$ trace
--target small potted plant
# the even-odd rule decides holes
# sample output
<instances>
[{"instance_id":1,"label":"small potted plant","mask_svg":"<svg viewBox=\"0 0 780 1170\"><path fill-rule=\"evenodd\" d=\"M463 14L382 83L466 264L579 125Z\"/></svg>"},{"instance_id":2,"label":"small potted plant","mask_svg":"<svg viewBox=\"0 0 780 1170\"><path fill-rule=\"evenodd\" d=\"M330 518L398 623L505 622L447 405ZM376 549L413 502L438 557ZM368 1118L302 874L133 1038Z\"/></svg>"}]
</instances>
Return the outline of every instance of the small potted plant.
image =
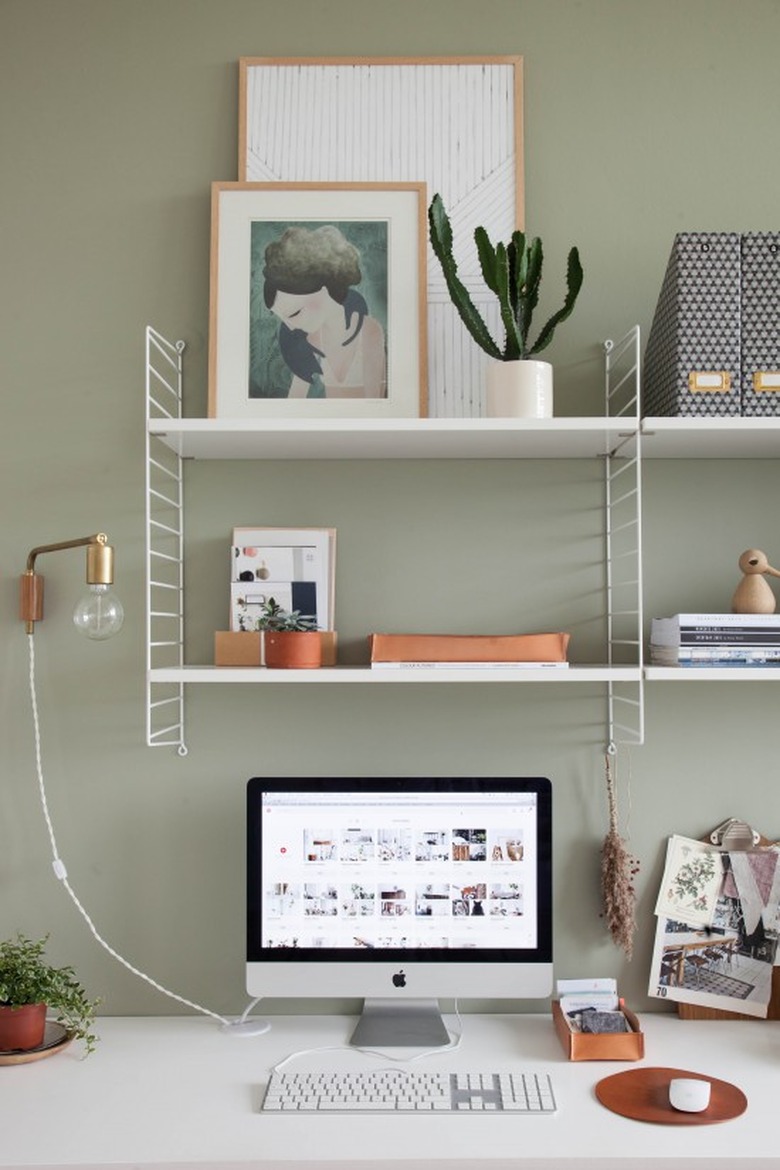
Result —
<instances>
[{"instance_id":1,"label":"small potted plant","mask_svg":"<svg viewBox=\"0 0 780 1170\"><path fill-rule=\"evenodd\" d=\"M95 1048L96 1038L92 1030L98 1001L90 1001L71 967L54 967L46 961L44 953L48 936L35 942L20 933L14 938L0 942L0 1051L27 1051L40 1047L44 1039L47 1010L70 1036L83 1040L88 1055Z\"/></svg>"},{"instance_id":2,"label":"small potted plant","mask_svg":"<svg viewBox=\"0 0 780 1170\"><path fill-rule=\"evenodd\" d=\"M269 597L263 604L257 627L264 632L265 665L270 668L316 668L322 665L322 647L320 635L315 617L301 614L298 610L287 611L273 597Z\"/></svg>"},{"instance_id":3,"label":"small potted plant","mask_svg":"<svg viewBox=\"0 0 780 1170\"><path fill-rule=\"evenodd\" d=\"M539 237L530 238L516 230L508 243L492 243L484 227L476 227L474 237L483 278L488 288L498 299L505 336L503 346L496 341L460 277L454 256L452 227L440 195L436 193L430 205L428 216L431 245L441 265L451 300L472 337L491 359L487 375L487 409L489 415L530 415L549 418L552 414L552 366L534 358L551 343L556 327L571 314L582 286L583 274L577 247L572 247L568 256L566 281L567 291L563 306L548 319L533 341L530 337L533 315L538 303L543 270L543 247Z\"/></svg>"}]
</instances>

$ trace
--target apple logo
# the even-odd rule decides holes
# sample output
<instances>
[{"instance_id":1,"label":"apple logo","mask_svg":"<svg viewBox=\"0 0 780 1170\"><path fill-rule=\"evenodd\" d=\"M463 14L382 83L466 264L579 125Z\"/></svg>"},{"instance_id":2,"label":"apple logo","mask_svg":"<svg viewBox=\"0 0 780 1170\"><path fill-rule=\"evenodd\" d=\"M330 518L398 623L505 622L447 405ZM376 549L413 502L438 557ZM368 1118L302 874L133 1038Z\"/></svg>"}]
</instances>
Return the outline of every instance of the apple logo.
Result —
<instances>
[{"instance_id":1,"label":"apple logo","mask_svg":"<svg viewBox=\"0 0 780 1170\"><path fill-rule=\"evenodd\" d=\"M394 987L406 987L406 977L405 972L402 970L392 976L392 982Z\"/></svg>"}]
</instances>

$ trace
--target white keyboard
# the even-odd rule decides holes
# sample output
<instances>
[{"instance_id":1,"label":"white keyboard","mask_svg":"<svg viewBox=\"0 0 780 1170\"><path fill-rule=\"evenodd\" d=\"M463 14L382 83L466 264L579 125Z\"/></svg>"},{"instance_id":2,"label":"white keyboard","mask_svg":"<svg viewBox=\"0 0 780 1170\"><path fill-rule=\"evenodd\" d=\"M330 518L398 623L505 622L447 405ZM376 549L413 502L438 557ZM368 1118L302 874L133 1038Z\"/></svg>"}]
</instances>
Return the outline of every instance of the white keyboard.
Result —
<instances>
[{"instance_id":1,"label":"white keyboard","mask_svg":"<svg viewBox=\"0 0 780 1170\"><path fill-rule=\"evenodd\" d=\"M277 1113L398 1113L507 1112L515 1115L553 1113L557 1108L549 1075L543 1073L427 1072L390 1069L369 1072L287 1073L273 1072L260 1110Z\"/></svg>"}]
</instances>

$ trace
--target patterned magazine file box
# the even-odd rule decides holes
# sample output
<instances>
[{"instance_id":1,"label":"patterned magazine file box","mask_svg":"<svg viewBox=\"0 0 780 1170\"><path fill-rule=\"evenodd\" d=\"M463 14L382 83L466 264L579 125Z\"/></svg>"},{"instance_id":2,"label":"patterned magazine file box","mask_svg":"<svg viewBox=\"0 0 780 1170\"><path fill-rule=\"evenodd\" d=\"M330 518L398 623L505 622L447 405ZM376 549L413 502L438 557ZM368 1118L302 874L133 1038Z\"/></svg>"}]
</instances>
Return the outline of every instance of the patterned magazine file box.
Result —
<instances>
[{"instance_id":1,"label":"patterned magazine file box","mask_svg":"<svg viewBox=\"0 0 780 1170\"><path fill-rule=\"evenodd\" d=\"M780 414L780 233L745 233L742 238L742 351L741 396L742 414L748 416L768 416Z\"/></svg>"},{"instance_id":2,"label":"patterned magazine file box","mask_svg":"<svg viewBox=\"0 0 780 1170\"><path fill-rule=\"evenodd\" d=\"M675 238L652 323L645 354L643 384L643 408L646 415L665 416L740 415L741 352L740 345L741 241L739 233L680 233Z\"/></svg>"}]
</instances>

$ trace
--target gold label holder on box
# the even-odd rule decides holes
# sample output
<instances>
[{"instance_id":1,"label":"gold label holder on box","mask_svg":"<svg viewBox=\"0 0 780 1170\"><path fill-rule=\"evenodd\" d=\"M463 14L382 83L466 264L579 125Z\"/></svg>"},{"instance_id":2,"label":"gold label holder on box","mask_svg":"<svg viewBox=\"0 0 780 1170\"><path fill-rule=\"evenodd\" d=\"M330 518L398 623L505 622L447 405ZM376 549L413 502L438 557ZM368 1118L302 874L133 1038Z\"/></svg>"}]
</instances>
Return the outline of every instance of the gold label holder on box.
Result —
<instances>
[{"instance_id":1,"label":"gold label holder on box","mask_svg":"<svg viewBox=\"0 0 780 1170\"><path fill-rule=\"evenodd\" d=\"M727 371L694 371L689 371L688 380L688 389L694 393L728 393L731 389L731 374Z\"/></svg>"},{"instance_id":2,"label":"gold label holder on box","mask_svg":"<svg viewBox=\"0 0 780 1170\"><path fill-rule=\"evenodd\" d=\"M731 374L727 371L690 371L688 377L688 390L693 393L727 393L731 391ZM752 388L755 393L765 393L780 392L780 370L760 370L754 372L752 378Z\"/></svg>"},{"instance_id":3,"label":"gold label holder on box","mask_svg":"<svg viewBox=\"0 0 780 1170\"><path fill-rule=\"evenodd\" d=\"M763 371L755 371L753 375L753 390L756 392L780 392L780 371L775 370L769 371L761 370Z\"/></svg>"}]
</instances>

